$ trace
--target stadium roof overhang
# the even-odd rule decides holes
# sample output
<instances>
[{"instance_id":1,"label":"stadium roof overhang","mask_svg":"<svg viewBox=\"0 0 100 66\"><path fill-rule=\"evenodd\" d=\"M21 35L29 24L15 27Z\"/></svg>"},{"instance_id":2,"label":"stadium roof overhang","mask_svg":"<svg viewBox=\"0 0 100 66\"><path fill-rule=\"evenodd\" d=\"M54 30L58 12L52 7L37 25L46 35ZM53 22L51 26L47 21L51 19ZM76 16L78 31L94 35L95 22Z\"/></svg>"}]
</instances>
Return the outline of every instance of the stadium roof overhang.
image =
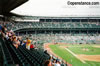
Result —
<instances>
[{"instance_id":1,"label":"stadium roof overhang","mask_svg":"<svg viewBox=\"0 0 100 66\"><path fill-rule=\"evenodd\" d=\"M9 15L7 16L12 15L16 15L9 12L19 6L28 1L29 0L0 0L0 15L6 15L4 16Z\"/></svg>"},{"instance_id":2,"label":"stadium roof overhang","mask_svg":"<svg viewBox=\"0 0 100 66\"><path fill-rule=\"evenodd\" d=\"M34 20L39 19L37 20L42 19L100 19L100 15L96 16L98 15L92 16L93 15L87 16L76 16L78 15L74 16L29 16L23 15L19 17L23 17L21 18L25 20L26 18L26 22L28 20ZM17 17L17 19L18 19L18 18ZM16 21L17 21L17 20L16 19Z\"/></svg>"}]
</instances>

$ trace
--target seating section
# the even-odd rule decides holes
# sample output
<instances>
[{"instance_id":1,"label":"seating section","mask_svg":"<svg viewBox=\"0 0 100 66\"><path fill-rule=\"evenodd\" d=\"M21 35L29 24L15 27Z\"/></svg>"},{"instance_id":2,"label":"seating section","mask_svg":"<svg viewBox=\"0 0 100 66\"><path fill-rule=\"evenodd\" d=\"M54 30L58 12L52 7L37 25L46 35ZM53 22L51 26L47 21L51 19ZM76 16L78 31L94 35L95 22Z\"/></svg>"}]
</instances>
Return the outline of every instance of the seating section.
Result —
<instances>
[{"instance_id":1,"label":"seating section","mask_svg":"<svg viewBox=\"0 0 100 66\"><path fill-rule=\"evenodd\" d=\"M100 43L99 39L100 41L100 34L85 34L87 33L81 34L83 33L77 34L72 33L74 34L65 34L61 33L63 34L58 33L54 34L52 33L50 34L32 34L31 38L30 36L31 40L36 40L36 44L38 45L39 43L39 46L44 44L45 43L58 42L59 43L63 42L62 43L77 44L81 44L79 43L84 44L99 44ZM28 36L28 34L26 35L23 35L23 39L24 38L27 36ZM30 35L30 34L29 33L29 35Z\"/></svg>"},{"instance_id":2,"label":"seating section","mask_svg":"<svg viewBox=\"0 0 100 66\"><path fill-rule=\"evenodd\" d=\"M98 22L97 24L85 22L81 23L83 22L74 22L76 23L70 22L24 22L20 23L15 23L13 28L11 29L13 30L27 28L100 28L100 24Z\"/></svg>"},{"instance_id":3,"label":"seating section","mask_svg":"<svg viewBox=\"0 0 100 66\"><path fill-rule=\"evenodd\" d=\"M4 56L3 55L4 59L4 62L5 66L8 66L10 64L14 64L13 60L9 51L7 47L4 42L0 40L1 44L2 51Z\"/></svg>"},{"instance_id":4,"label":"seating section","mask_svg":"<svg viewBox=\"0 0 100 66\"><path fill-rule=\"evenodd\" d=\"M6 40L7 41L5 41L1 39L0 38L1 42L0 40L1 44L2 50L4 57L3 55L4 59L4 64L3 62L4 66L12 66L10 65L14 66L12 65L26 66L44 66L44 62L47 60L49 60L50 56L46 54L42 51L40 53L40 51L35 49L33 50L28 50L25 48L21 46L18 46L20 47L16 49L11 43Z\"/></svg>"}]
</instances>

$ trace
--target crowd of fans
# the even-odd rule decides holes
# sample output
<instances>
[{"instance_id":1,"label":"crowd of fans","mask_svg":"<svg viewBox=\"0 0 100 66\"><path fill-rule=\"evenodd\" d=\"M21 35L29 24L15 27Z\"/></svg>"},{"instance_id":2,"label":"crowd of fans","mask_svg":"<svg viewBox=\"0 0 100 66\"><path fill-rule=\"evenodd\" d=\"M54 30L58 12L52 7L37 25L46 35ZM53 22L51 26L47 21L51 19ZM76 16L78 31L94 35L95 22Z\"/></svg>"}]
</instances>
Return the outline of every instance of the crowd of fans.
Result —
<instances>
[{"instance_id":1,"label":"crowd of fans","mask_svg":"<svg viewBox=\"0 0 100 66\"><path fill-rule=\"evenodd\" d=\"M51 58L45 62L45 66L67 66L67 63L65 63L61 60L52 56L51 57ZM68 65L71 66L71 65L72 64Z\"/></svg>"},{"instance_id":2,"label":"crowd of fans","mask_svg":"<svg viewBox=\"0 0 100 66\"><path fill-rule=\"evenodd\" d=\"M91 22L93 23L89 22L17 22L14 24L12 24L16 26L13 26L12 30L13 29L14 30L26 28L100 28L100 22L95 23Z\"/></svg>"},{"instance_id":3,"label":"crowd of fans","mask_svg":"<svg viewBox=\"0 0 100 66\"><path fill-rule=\"evenodd\" d=\"M13 45L14 45L17 49L19 45L26 47L29 51L31 49L29 48L34 48L33 44L32 44L30 39L28 38L25 39L27 40L22 40L22 37L18 36L16 36L16 35L11 29L10 31L6 29L8 28L4 25L2 23L0 26L0 31L3 38L4 36L4 39L11 41Z\"/></svg>"},{"instance_id":4,"label":"crowd of fans","mask_svg":"<svg viewBox=\"0 0 100 66\"><path fill-rule=\"evenodd\" d=\"M80 33L80 34L75 34L73 33L73 35L70 34L68 33L65 33L65 34L64 33L56 33L55 35L54 33L51 32L50 34L32 34L31 37L30 37L32 40L36 40L37 41L37 43L43 44L42 43L52 43L52 42L58 42L58 43L79 44L81 43L81 44L99 44L100 42L99 40L100 40L100 34L87 34L87 33L83 33L84 34ZM25 37L26 36L30 35L30 34L24 34L23 35L21 34L21 36ZM19 34L20 35L20 34Z\"/></svg>"}]
</instances>

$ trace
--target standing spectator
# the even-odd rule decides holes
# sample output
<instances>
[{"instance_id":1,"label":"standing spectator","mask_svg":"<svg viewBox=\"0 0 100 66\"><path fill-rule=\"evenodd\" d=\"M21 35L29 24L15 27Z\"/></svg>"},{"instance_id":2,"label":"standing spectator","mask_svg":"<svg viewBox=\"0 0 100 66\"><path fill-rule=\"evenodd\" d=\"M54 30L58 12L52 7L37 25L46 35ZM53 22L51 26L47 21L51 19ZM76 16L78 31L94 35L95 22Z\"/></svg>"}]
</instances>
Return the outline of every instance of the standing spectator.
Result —
<instances>
[{"instance_id":1,"label":"standing spectator","mask_svg":"<svg viewBox=\"0 0 100 66\"><path fill-rule=\"evenodd\" d=\"M26 46L27 49L30 50L31 40L29 38L25 38L27 39Z\"/></svg>"}]
</instances>

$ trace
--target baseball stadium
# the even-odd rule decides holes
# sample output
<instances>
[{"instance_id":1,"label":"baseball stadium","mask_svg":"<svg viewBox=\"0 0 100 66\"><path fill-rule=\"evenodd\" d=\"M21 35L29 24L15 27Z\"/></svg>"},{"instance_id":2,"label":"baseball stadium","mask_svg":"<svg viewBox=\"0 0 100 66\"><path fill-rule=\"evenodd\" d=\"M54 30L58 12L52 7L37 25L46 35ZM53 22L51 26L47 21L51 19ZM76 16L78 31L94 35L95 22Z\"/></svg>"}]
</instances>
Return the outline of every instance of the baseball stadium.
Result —
<instances>
[{"instance_id":1,"label":"baseball stadium","mask_svg":"<svg viewBox=\"0 0 100 66\"><path fill-rule=\"evenodd\" d=\"M12 12L11 11L16 8L28 1L29 0L14 0L16 1L10 0L1 0L0 3L0 66L100 66L100 16L58 16L36 16L22 15L16 14Z\"/></svg>"}]
</instances>

